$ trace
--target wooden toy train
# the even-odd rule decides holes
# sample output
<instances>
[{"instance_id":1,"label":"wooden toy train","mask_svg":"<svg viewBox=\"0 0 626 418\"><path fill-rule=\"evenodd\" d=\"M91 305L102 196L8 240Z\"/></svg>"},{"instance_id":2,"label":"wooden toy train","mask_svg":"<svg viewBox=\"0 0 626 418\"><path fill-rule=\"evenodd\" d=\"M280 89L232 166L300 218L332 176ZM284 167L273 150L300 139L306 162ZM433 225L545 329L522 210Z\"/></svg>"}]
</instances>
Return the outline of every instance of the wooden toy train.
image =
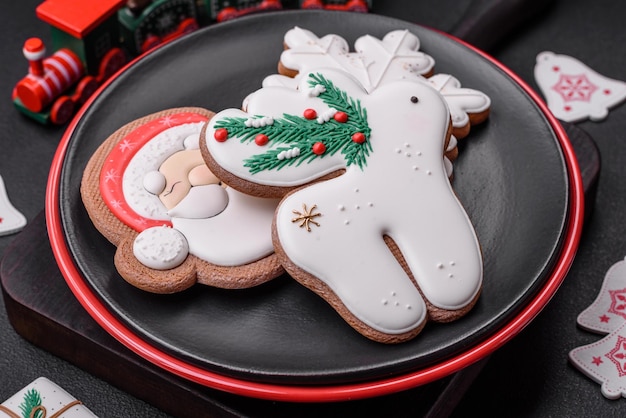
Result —
<instances>
[{"instance_id":1,"label":"wooden toy train","mask_svg":"<svg viewBox=\"0 0 626 418\"><path fill-rule=\"evenodd\" d=\"M253 13L283 9L286 1L274 0L240 0L234 1L218 0L46 0L37 7L36 13L39 18L50 25L53 53L46 58L46 49L42 40L38 38L30 38L24 43L23 52L29 63L29 72L13 89L12 97L15 107L28 116L42 123L65 124L74 114L76 109L88 99L102 83L124 66L129 59L144 53L165 42L177 38L209 24L228 20ZM309 9L322 9L367 12L371 5L371 0L324 1L318 0L299 0L297 7Z\"/></svg>"}]
</instances>

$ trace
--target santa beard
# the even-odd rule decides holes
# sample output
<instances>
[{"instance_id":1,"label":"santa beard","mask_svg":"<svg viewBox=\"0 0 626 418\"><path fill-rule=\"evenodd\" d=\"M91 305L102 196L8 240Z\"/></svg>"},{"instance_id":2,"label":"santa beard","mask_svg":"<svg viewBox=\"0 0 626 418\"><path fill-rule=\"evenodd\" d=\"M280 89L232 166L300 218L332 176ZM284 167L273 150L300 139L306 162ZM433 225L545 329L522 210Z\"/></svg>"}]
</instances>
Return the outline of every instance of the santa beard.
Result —
<instances>
[{"instance_id":1,"label":"santa beard","mask_svg":"<svg viewBox=\"0 0 626 418\"><path fill-rule=\"evenodd\" d=\"M273 246L271 236L271 224L279 199L268 199L249 196L230 188L225 188L215 185L193 187L189 195L170 211L172 226L184 235L189 245L189 252L199 258L218 265L227 266L243 265L256 261L273 253ZM196 215L216 212L220 205L212 203L208 198L215 199L220 192L215 187L221 189L226 197L226 206L210 217L199 218ZM198 200L200 196L203 200Z\"/></svg>"}]
</instances>

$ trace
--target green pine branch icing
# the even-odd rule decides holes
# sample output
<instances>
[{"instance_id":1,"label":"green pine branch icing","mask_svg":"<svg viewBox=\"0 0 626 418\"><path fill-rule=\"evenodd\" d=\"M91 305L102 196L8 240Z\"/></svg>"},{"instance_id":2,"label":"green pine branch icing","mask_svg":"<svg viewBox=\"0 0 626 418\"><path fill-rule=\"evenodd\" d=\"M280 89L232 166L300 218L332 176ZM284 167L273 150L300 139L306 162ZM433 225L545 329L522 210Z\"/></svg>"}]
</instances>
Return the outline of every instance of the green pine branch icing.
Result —
<instances>
[{"instance_id":1,"label":"green pine branch icing","mask_svg":"<svg viewBox=\"0 0 626 418\"><path fill-rule=\"evenodd\" d=\"M362 169L366 166L366 159L372 151L370 139L371 130L367 121L367 112L360 102L338 88L320 73L310 73L308 83L310 88L317 91L319 98L332 109L345 113L348 117L346 122L339 122L332 118L321 124L315 119L308 119L303 116L284 113L281 118L271 119L270 123L259 123L252 127L249 119L232 117L224 118L215 124L214 129L226 129L230 138L237 137L243 143L254 141L258 134L267 135L268 144L280 145L263 153L254 155L243 162L252 174L267 170L279 170L285 166L300 165L328 155L333 155L339 152L343 155L347 166L356 165ZM323 153L314 152L315 143L323 143L325 149ZM356 142L352 138L355 133L363 133L364 142ZM262 116L254 115L251 120L268 120Z\"/></svg>"},{"instance_id":2,"label":"green pine branch icing","mask_svg":"<svg viewBox=\"0 0 626 418\"><path fill-rule=\"evenodd\" d=\"M42 400L39 392L34 389L30 389L25 393L24 398L22 402L19 406L19 408L22 412L22 416L25 418L30 418L33 410L38 407L42 405ZM43 410L37 410L34 414L33 418L43 418Z\"/></svg>"}]
</instances>

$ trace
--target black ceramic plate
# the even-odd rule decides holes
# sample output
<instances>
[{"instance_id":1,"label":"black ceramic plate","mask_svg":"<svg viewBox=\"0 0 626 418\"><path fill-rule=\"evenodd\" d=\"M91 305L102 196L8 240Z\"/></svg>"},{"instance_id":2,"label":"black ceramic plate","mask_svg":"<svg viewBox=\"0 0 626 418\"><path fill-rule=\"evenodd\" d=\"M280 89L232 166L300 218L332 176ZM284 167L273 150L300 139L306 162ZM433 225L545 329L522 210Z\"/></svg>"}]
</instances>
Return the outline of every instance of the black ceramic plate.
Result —
<instances>
[{"instance_id":1,"label":"black ceramic plate","mask_svg":"<svg viewBox=\"0 0 626 418\"><path fill-rule=\"evenodd\" d=\"M52 167L48 224L58 223L61 239L51 225L51 240L62 269L77 297L100 323L129 347L160 366L179 373L207 385L255 396L238 387L262 387L266 384L289 388L337 387L393 381L418 371L446 366L467 354L475 356L461 365L478 359L474 348L488 344L497 345L519 331L546 302L558 286L573 257L571 247L576 245L579 232L578 218L572 222L571 156L563 153L564 139L556 133L545 111L507 71L479 53L442 34L412 24L380 16L348 13L295 11L254 16L210 27L170 44L137 61L100 92L68 132ZM455 169L454 186L476 229L484 254L484 287L479 302L467 316L451 324L428 324L418 337L407 343L390 346L372 342L353 331L325 302L287 276L253 289L229 291L197 286L181 294L168 296L149 294L133 288L120 278L113 265L114 249L91 224L80 198L79 185L84 166L100 143L119 127L132 120L163 109L185 106L200 106L216 111L229 107L239 107L246 94L259 88L264 77L275 72L285 31L297 25L323 35L331 32L344 36L352 46L357 37L367 33L379 37L394 29L407 28L419 36L423 51L436 58L436 72L453 74L467 87L478 89L492 97L491 118L463 141Z\"/></svg>"}]
</instances>

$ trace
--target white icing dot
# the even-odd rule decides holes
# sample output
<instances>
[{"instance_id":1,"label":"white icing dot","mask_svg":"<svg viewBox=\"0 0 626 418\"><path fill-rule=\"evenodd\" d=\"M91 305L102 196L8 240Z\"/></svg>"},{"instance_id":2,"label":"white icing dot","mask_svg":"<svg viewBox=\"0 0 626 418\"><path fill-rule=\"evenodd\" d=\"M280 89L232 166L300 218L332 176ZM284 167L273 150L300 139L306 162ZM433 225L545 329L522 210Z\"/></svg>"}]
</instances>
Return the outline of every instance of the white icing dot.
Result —
<instances>
[{"instance_id":1,"label":"white icing dot","mask_svg":"<svg viewBox=\"0 0 626 418\"><path fill-rule=\"evenodd\" d=\"M360 209L360 205L356 204L358 205L355 205L355 209L358 210Z\"/></svg>"},{"instance_id":2,"label":"white icing dot","mask_svg":"<svg viewBox=\"0 0 626 418\"><path fill-rule=\"evenodd\" d=\"M412 308L412 306L407 304L406 307L407 310L411 310Z\"/></svg>"},{"instance_id":3,"label":"white icing dot","mask_svg":"<svg viewBox=\"0 0 626 418\"><path fill-rule=\"evenodd\" d=\"M396 148L395 151L395 152L399 154L403 151L399 148Z\"/></svg>"},{"instance_id":4,"label":"white icing dot","mask_svg":"<svg viewBox=\"0 0 626 418\"><path fill-rule=\"evenodd\" d=\"M359 188L355 188L354 190L357 194L360 190Z\"/></svg>"},{"instance_id":5,"label":"white icing dot","mask_svg":"<svg viewBox=\"0 0 626 418\"><path fill-rule=\"evenodd\" d=\"M444 267L443 263L438 263L437 266L438 269L443 269Z\"/></svg>"},{"instance_id":6,"label":"white icing dot","mask_svg":"<svg viewBox=\"0 0 626 418\"><path fill-rule=\"evenodd\" d=\"M369 207L373 207L375 205L371 202L369 202L368 205Z\"/></svg>"},{"instance_id":7,"label":"white icing dot","mask_svg":"<svg viewBox=\"0 0 626 418\"><path fill-rule=\"evenodd\" d=\"M394 291L392 291L391 294L392 296L396 296L396 292Z\"/></svg>"},{"instance_id":8,"label":"white icing dot","mask_svg":"<svg viewBox=\"0 0 626 418\"><path fill-rule=\"evenodd\" d=\"M331 108L329 108L329 109L322 113L318 116L317 121L320 124L322 124L329 121L337 113L337 109Z\"/></svg>"},{"instance_id":9,"label":"white icing dot","mask_svg":"<svg viewBox=\"0 0 626 418\"><path fill-rule=\"evenodd\" d=\"M388 304L388 300L384 299L383 298L382 303L383 305L387 305Z\"/></svg>"},{"instance_id":10,"label":"white icing dot","mask_svg":"<svg viewBox=\"0 0 626 418\"><path fill-rule=\"evenodd\" d=\"M406 148L410 148L410 143L406 143L404 144Z\"/></svg>"},{"instance_id":11,"label":"white icing dot","mask_svg":"<svg viewBox=\"0 0 626 418\"><path fill-rule=\"evenodd\" d=\"M418 166L414 166L412 167L414 171L418 171L419 169L419 167Z\"/></svg>"},{"instance_id":12,"label":"white icing dot","mask_svg":"<svg viewBox=\"0 0 626 418\"><path fill-rule=\"evenodd\" d=\"M453 261L451 261L450 264L451 266L455 266L457 264Z\"/></svg>"},{"instance_id":13,"label":"white icing dot","mask_svg":"<svg viewBox=\"0 0 626 418\"><path fill-rule=\"evenodd\" d=\"M453 274L448 274L450 275L447 277L452 278L455 276Z\"/></svg>"},{"instance_id":14,"label":"white icing dot","mask_svg":"<svg viewBox=\"0 0 626 418\"><path fill-rule=\"evenodd\" d=\"M276 158L280 160L288 159L296 157L300 155L300 150L298 147L294 147L294 148L287 150L282 151L278 154Z\"/></svg>"},{"instance_id":15,"label":"white icing dot","mask_svg":"<svg viewBox=\"0 0 626 418\"><path fill-rule=\"evenodd\" d=\"M405 155L407 157L411 157L411 153L410 152L406 152Z\"/></svg>"},{"instance_id":16,"label":"white icing dot","mask_svg":"<svg viewBox=\"0 0 626 418\"><path fill-rule=\"evenodd\" d=\"M338 210L343 211L345 211L345 206L340 204L339 206L338 204Z\"/></svg>"},{"instance_id":17,"label":"white icing dot","mask_svg":"<svg viewBox=\"0 0 626 418\"><path fill-rule=\"evenodd\" d=\"M395 306L399 306L401 304L399 302L395 302Z\"/></svg>"},{"instance_id":18,"label":"white icing dot","mask_svg":"<svg viewBox=\"0 0 626 418\"><path fill-rule=\"evenodd\" d=\"M260 127L264 127L268 125L273 125L274 121L272 117L263 117L259 118L248 118L244 123L246 127L253 127L257 128Z\"/></svg>"},{"instance_id":19,"label":"white icing dot","mask_svg":"<svg viewBox=\"0 0 626 418\"><path fill-rule=\"evenodd\" d=\"M427 170L427 175L432 175L432 172L429 170Z\"/></svg>"},{"instance_id":20,"label":"white icing dot","mask_svg":"<svg viewBox=\"0 0 626 418\"><path fill-rule=\"evenodd\" d=\"M418 154L416 155L421 156L422 154L422 152L420 151L416 153Z\"/></svg>"}]
</instances>

